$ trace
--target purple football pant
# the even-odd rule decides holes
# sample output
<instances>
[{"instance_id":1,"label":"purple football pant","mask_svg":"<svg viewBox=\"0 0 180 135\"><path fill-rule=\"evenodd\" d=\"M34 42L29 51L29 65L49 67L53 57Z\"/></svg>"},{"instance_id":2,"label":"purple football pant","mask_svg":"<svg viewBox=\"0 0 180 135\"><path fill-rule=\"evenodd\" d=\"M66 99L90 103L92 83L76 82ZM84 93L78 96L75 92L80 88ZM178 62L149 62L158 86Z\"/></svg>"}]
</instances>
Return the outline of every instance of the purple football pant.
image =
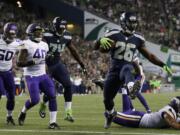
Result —
<instances>
[{"instance_id":1,"label":"purple football pant","mask_svg":"<svg viewBox=\"0 0 180 135\"><path fill-rule=\"evenodd\" d=\"M123 126L132 127L139 127L139 124L142 117L145 113L140 111L132 111L130 99L129 99L128 95L124 94L122 96L123 103L123 107L122 112L117 112L117 113L116 117L113 119L113 123L114 121L115 123Z\"/></svg>"},{"instance_id":2,"label":"purple football pant","mask_svg":"<svg viewBox=\"0 0 180 135\"><path fill-rule=\"evenodd\" d=\"M14 77L11 70L10 71L0 72L0 92L2 95L2 90L5 90L6 92L7 101L6 105L6 109L10 111L14 110L15 102L15 88Z\"/></svg>"},{"instance_id":3,"label":"purple football pant","mask_svg":"<svg viewBox=\"0 0 180 135\"><path fill-rule=\"evenodd\" d=\"M39 103L40 99L40 90L46 94L44 95L47 95L49 99L49 110L52 111L57 111L57 107L56 96L54 84L53 82L48 75L45 74L45 75L30 77L32 76L27 76L25 77L27 85L28 91L29 91L30 99L26 101L25 105L27 109L29 109L33 107L35 105Z\"/></svg>"}]
</instances>

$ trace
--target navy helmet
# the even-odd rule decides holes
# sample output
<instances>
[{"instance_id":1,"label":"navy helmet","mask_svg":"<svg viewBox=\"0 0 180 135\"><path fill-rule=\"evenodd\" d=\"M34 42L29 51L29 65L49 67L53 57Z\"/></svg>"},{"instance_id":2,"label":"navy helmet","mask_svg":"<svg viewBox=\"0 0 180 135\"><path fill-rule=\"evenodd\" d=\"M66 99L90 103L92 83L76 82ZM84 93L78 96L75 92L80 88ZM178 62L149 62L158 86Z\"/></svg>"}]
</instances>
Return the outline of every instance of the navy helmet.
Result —
<instances>
[{"instance_id":1,"label":"navy helmet","mask_svg":"<svg viewBox=\"0 0 180 135\"><path fill-rule=\"evenodd\" d=\"M16 23L12 22L9 22L5 24L3 30L3 34L5 38L9 40L13 40L15 37L16 39L16 37L18 30Z\"/></svg>"},{"instance_id":2,"label":"navy helmet","mask_svg":"<svg viewBox=\"0 0 180 135\"><path fill-rule=\"evenodd\" d=\"M134 33L138 25L138 21L137 16L134 12L123 12L120 16L119 22L121 26L123 31L130 34Z\"/></svg>"},{"instance_id":3,"label":"navy helmet","mask_svg":"<svg viewBox=\"0 0 180 135\"><path fill-rule=\"evenodd\" d=\"M36 23L33 23L29 25L28 26L26 30L26 33L30 38L31 39L39 41L42 40L44 30L40 24Z\"/></svg>"},{"instance_id":4,"label":"navy helmet","mask_svg":"<svg viewBox=\"0 0 180 135\"><path fill-rule=\"evenodd\" d=\"M54 30L59 33L60 32L62 32L65 28L66 30L67 22L67 21L59 17L55 17L52 22Z\"/></svg>"}]
</instances>

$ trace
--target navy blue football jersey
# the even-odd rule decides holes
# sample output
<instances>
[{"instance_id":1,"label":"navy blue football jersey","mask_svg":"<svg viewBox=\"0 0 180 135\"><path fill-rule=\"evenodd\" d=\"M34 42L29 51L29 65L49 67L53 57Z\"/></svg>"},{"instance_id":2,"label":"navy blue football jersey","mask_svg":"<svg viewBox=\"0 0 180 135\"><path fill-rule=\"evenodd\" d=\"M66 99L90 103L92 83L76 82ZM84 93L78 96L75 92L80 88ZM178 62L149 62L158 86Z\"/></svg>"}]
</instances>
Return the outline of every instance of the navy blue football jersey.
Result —
<instances>
[{"instance_id":1,"label":"navy blue football jersey","mask_svg":"<svg viewBox=\"0 0 180 135\"><path fill-rule=\"evenodd\" d=\"M145 46L144 41L145 43L145 41L144 37L138 34L134 33L133 35L129 36L128 37L123 34L122 31L115 29L113 29L109 31L105 34L105 37L107 37L111 39L115 42L115 47L110 50L111 57L112 61L112 64L119 65L126 64L132 62L135 57L137 57L138 49Z\"/></svg>"},{"instance_id":2,"label":"navy blue football jersey","mask_svg":"<svg viewBox=\"0 0 180 135\"><path fill-rule=\"evenodd\" d=\"M49 52L47 54L46 60L46 64L49 66L53 65L59 62L60 58L61 51L62 52L63 52L66 46L70 45L72 38L71 34L67 31L64 31L62 35L58 35L54 32L44 33L44 39L47 43L49 47Z\"/></svg>"}]
</instances>

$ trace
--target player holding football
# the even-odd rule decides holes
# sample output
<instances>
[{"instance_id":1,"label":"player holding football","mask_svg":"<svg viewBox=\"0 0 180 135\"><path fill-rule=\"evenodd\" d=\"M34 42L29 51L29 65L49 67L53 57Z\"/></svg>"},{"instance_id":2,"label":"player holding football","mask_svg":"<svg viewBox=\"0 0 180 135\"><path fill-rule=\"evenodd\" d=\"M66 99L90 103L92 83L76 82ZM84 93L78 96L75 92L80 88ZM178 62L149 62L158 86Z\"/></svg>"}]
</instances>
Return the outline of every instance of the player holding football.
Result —
<instances>
[{"instance_id":1,"label":"player holding football","mask_svg":"<svg viewBox=\"0 0 180 135\"><path fill-rule=\"evenodd\" d=\"M171 127L176 129L180 129L180 120L178 117L178 116L180 112L180 97L175 97L171 99L170 103L161 109L157 112L150 113L146 113L141 111L132 111L131 107L130 106L130 99L128 95L127 94L127 90L123 90L122 93L122 99L123 107L122 112L117 112L117 115L114 117L113 122L120 125L130 127L134 127L139 128L137 127L144 128L167 128Z\"/></svg>"},{"instance_id":2,"label":"player holding football","mask_svg":"<svg viewBox=\"0 0 180 135\"><path fill-rule=\"evenodd\" d=\"M43 42L42 40L43 32L43 28L38 24L35 23L31 24L27 27L26 32L28 34L29 38L30 39L24 40L24 44L25 45L21 46L21 50L18 57L17 64L20 67L24 67L24 74L27 85L28 91L29 91L30 99L27 100L18 118L19 125L23 125L26 117L26 112L34 106L38 104L40 100L40 90L46 94L49 100L50 119L49 128L52 129L59 128L58 124L56 122L57 108L56 97L55 88L53 82L50 78L46 73L45 64L45 58L47 53L49 49L47 43Z\"/></svg>"},{"instance_id":3,"label":"player holding football","mask_svg":"<svg viewBox=\"0 0 180 135\"><path fill-rule=\"evenodd\" d=\"M60 58L61 52L65 51L64 50L66 46L67 47L75 59L80 65L84 73L86 74L86 69L75 48L73 44L72 43L72 37L70 33L66 30L66 26L67 24L66 20L62 19L59 17L55 17L52 23L53 23L53 25L54 31L47 33L44 34L44 38L47 43L48 43L49 47L49 51L47 55L46 61L47 67L48 65L48 70L51 76L52 77L56 80L63 85L64 89L64 93L65 105L64 103L65 109L65 117L64 119L71 122L74 122L74 119L72 115L72 84L70 80L70 76L68 71L66 67L61 61L61 56ZM46 103L48 100L47 96L45 94L43 97L43 101L41 104L40 108L39 113L42 118L44 118L46 114L45 111L46 107Z\"/></svg>"},{"instance_id":4,"label":"player holding football","mask_svg":"<svg viewBox=\"0 0 180 135\"><path fill-rule=\"evenodd\" d=\"M145 41L144 37L136 33L135 32L138 22L136 14L131 12L125 12L121 14L120 19L120 23L122 28L121 30L113 29L107 32L104 37L100 38L96 43L95 45L95 49L99 49L110 50L111 60L111 65L106 78L104 88L104 95L105 115L106 113L105 118L106 118L104 128L109 128L113 119L116 114L116 112L114 108L114 98L116 95L120 87L124 87L124 83L126 85L125 86L128 90L129 95L131 96L135 95L140 88L140 82L139 80L135 81L135 78L132 72L134 69L132 62L135 54L138 51L152 63L161 67L169 73L171 73L171 71L169 67L160 60L154 55L147 50L145 46ZM110 47L113 45L115 47Z\"/></svg>"},{"instance_id":5,"label":"player holding football","mask_svg":"<svg viewBox=\"0 0 180 135\"><path fill-rule=\"evenodd\" d=\"M22 43L20 40L16 39L16 35L18 31L17 26L16 24L12 22L9 22L4 25L3 34L1 38L0 36L0 95L2 94L2 90L4 89L6 90L7 104L6 102L7 116L7 120L6 118L7 124L11 123L11 124L15 125L15 123L12 116L12 113L14 109L15 105L15 86L14 77L12 71L12 60L18 50L18 48Z\"/></svg>"}]
</instances>

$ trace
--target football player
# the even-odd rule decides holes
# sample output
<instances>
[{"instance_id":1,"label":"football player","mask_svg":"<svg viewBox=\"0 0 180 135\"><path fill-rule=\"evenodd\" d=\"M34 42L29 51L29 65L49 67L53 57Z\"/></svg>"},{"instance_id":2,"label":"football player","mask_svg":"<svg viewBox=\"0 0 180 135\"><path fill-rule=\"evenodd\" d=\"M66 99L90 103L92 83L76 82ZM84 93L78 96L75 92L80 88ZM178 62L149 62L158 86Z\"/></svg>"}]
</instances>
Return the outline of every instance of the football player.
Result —
<instances>
[{"instance_id":1,"label":"football player","mask_svg":"<svg viewBox=\"0 0 180 135\"><path fill-rule=\"evenodd\" d=\"M140 63L139 58L136 56L133 61L133 63L135 70L135 78L136 80L140 80L140 87L139 91L138 91L134 94L129 95L131 96L131 99L134 99L136 96L145 108L147 112L148 113L152 112L151 111L147 103L147 102L141 93L141 90L145 80L145 76L143 70L142 63ZM133 106L132 107L133 109Z\"/></svg>"},{"instance_id":2,"label":"football player","mask_svg":"<svg viewBox=\"0 0 180 135\"><path fill-rule=\"evenodd\" d=\"M26 117L26 112L34 106L38 104L40 100L40 90L46 94L49 100L50 120L49 124L49 128L52 129L59 128L58 124L56 122L57 109L56 96L55 88L53 82L50 78L46 73L45 64L45 58L47 53L49 49L47 43L42 41L43 33L43 29L39 24L33 23L27 27L26 31L27 35L28 33L29 39L22 41L25 43L24 44L21 48L17 61L17 65L20 67L24 67L24 74L28 89L30 97L25 103L18 118L19 125L23 125Z\"/></svg>"},{"instance_id":3,"label":"football player","mask_svg":"<svg viewBox=\"0 0 180 135\"><path fill-rule=\"evenodd\" d=\"M1 92L4 88L6 90L7 104L6 102L7 116L7 124L11 123L11 124L15 125L12 115L13 109L14 111L15 101L15 86L14 77L12 71L12 60L18 50L18 48L22 43L20 40L16 39L17 31L18 33L17 25L13 22L9 22L4 25L3 34L1 38L0 36L0 94L1 96Z\"/></svg>"},{"instance_id":4,"label":"football player","mask_svg":"<svg viewBox=\"0 0 180 135\"><path fill-rule=\"evenodd\" d=\"M116 112L114 108L114 98L116 95L120 87L125 87L123 86L125 83L125 86L128 90L129 95L135 95L135 94L140 88L140 82L139 80L135 81L135 78L132 72L134 69L132 62L135 54L137 50L152 63L161 67L167 71L169 73L171 73L171 69L154 55L147 50L145 46L145 41L144 37L139 34L138 35L135 31L137 27L138 23L137 17L135 13L129 12L125 12L121 14L120 19L120 23L122 28L121 30L115 29L110 30L106 33L104 37L102 37L98 40L97 41L95 45L95 49L99 49L100 50L102 48L106 49L110 51L111 59L111 65L106 78L104 88L104 97L105 113L108 115L105 115L106 121L105 119L105 124L104 126L106 129L110 127L112 121L114 116L116 115Z\"/></svg>"},{"instance_id":5,"label":"football player","mask_svg":"<svg viewBox=\"0 0 180 135\"><path fill-rule=\"evenodd\" d=\"M44 34L44 38L47 43L48 43L49 47L49 51L47 55L46 61L47 67L48 65L48 70L52 77L56 80L63 85L64 89L64 93L65 105L64 103L65 109L65 117L64 119L71 122L75 122L74 121L72 114L72 107L71 109L72 103L72 84L70 80L70 76L68 71L66 67L62 62L60 57L62 50L63 52L66 46L70 51L72 55L75 59L80 65L84 73L86 73L86 69L75 48L72 42L72 37L70 33L66 30L66 26L67 24L66 20L62 19L59 17L55 17L52 23L53 23L53 25L54 31L47 33ZM39 113L42 118L44 118L46 114L45 112L46 106L45 102L46 103L48 100L48 99L45 94L42 101L40 108Z\"/></svg>"},{"instance_id":6,"label":"football player","mask_svg":"<svg viewBox=\"0 0 180 135\"><path fill-rule=\"evenodd\" d=\"M157 112L150 113L146 113L141 111L132 111L131 107L130 106L130 99L128 95L127 94L127 90L123 90L122 93L123 107L122 112L117 112L117 115L114 117L113 122L120 125L130 127L134 127L139 128L137 127L144 128L167 128L171 127L176 129L180 129L180 120L178 117L178 116L180 112L180 97L175 97L171 99L170 103L161 109Z\"/></svg>"}]
</instances>

